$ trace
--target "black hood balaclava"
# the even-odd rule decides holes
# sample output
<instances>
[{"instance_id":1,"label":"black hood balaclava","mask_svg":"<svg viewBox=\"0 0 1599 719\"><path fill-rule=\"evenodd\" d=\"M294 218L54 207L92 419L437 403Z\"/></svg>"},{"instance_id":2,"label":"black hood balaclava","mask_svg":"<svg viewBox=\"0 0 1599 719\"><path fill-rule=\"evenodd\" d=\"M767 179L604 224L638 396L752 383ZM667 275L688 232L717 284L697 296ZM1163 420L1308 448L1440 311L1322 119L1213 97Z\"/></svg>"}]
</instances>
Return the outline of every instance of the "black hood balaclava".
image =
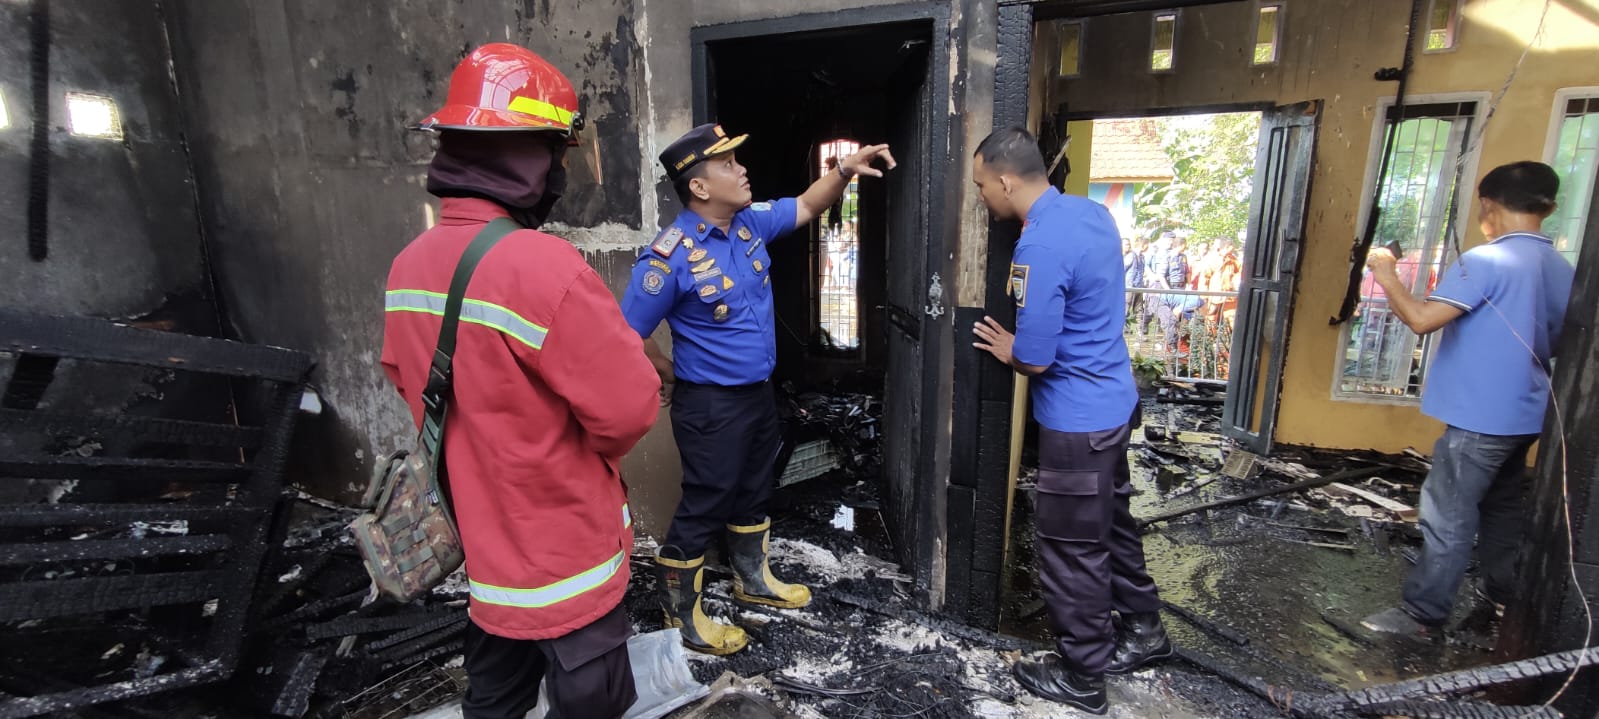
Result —
<instances>
[{"instance_id":1,"label":"black hood balaclava","mask_svg":"<svg viewBox=\"0 0 1599 719\"><path fill-rule=\"evenodd\" d=\"M426 190L437 197L475 197L492 201L504 207L519 224L531 229L540 227L565 189L566 175L563 160L566 148L564 139L552 133L512 131L490 131L478 132L445 130L440 133L438 147L429 169Z\"/></svg>"}]
</instances>

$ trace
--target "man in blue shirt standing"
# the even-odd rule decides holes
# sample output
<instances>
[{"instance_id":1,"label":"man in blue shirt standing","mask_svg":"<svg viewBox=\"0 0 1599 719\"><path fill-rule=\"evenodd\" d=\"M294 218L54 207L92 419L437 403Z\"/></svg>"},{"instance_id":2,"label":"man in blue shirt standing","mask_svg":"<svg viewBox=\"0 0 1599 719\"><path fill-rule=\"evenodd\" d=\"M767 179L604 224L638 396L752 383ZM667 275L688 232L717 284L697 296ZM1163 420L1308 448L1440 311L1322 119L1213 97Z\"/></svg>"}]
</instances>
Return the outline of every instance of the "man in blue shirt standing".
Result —
<instances>
[{"instance_id":1,"label":"man in blue shirt standing","mask_svg":"<svg viewBox=\"0 0 1599 719\"><path fill-rule=\"evenodd\" d=\"M1442 274L1435 289L1425 301L1414 296L1396 271L1396 258L1386 249L1372 249L1367 261L1387 297L1391 312L1418 335L1441 331L1423 393L1422 411L1448 425L1434 448L1431 469L1423 485L1419 520L1425 547L1404 583L1402 605L1367 617L1362 623L1372 630L1417 635L1441 628L1449 618L1475 544L1480 570L1480 590L1498 609L1515 597L1514 572L1523 529L1524 472L1528 451L1542 430L1550 389L1550 361L1559 338L1575 271L1541 230L1543 220L1554 212L1559 176L1546 164L1524 161L1495 168L1479 182L1479 223L1489 243L1468 250Z\"/></svg>"},{"instance_id":2,"label":"man in blue shirt standing","mask_svg":"<svg viewBox=\"0 0 1599 719\"><path fill-rule=\"evenodd\" d=\"M1158 591L1146 570L1140 534L1129 509L1130 483L1127 449L1138 398L1123 332L1126 308L1119 233L1106 207L1084 198L1062 195L1050 185L1037 143L1024 129L996 130L977 147L972 178L994 219L1026 219L1012 259L1010 290L1017 307L1017 332L1013 335L988 316L974 328L978 347L1031 379L1033 413L1040 426L1036 529L1040 576L1051 625L1057 636L1058 658L1016 663L1017 680L1034 694L1100 715L1108 709L1103 675L1130 672L1174 653L1160 620Z\"/></svg>"},{"instance_id":3,"label":"man in blue shirt standing","mask_svg":"<svg viewBox=\"0 0 1599 719\"><path fill-rule=\"evenodd\" d=\"M749 136L729 137L719 125L707 124L695 128L668 146L659 158L685 209L641 252L620 307L629 324L644 340L644 348L662 379L662 404L671 406L671 420L682 463L682 495L665 542L657 555L657 573L668 626L680 628L685 647L720 656L738 651L748 643L743 629L710 620L701 609L705 548L725 525L736 600L781 608L800 608L810 603L810 588L777 581L767 563L770 521L766 513L779 439L779 422L770 378L776 363L775 321L767 245L809 222L835 203L855 175L883 176L870 162L881 157L889 169L896 165L886 145L869 146L844 159L798 197L753 203L746 171L733 153ZM650 336L664 318L672 330L674 357L668 357Z\"/></svg>"}]
</instances>

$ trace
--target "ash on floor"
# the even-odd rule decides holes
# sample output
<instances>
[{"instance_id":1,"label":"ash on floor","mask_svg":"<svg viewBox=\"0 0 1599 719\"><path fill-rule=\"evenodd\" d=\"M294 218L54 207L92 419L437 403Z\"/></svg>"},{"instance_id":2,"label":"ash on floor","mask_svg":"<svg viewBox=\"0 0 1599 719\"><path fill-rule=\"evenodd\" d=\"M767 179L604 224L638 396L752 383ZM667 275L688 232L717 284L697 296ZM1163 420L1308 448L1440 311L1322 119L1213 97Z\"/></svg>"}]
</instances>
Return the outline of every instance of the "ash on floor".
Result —
<instances>
[{"instance_id":1,"label":"ash on floor","mask_svg":"<svg viewBox=\"0 0 1599 719\"><path fill-rule=\"evenodd\" d=\"M823 477L781 491L774 505L773 571L786 581L808 583L816 595L811 606L798 610L755 609L731 602L731 575L713 559L708 578L707 612L745 628L751 644L738 654L721 658L690 654L691 670L700 681L710 683L727 671L748 678L763 677L758 690L798 717L1050 717L1070 714L1065 707L1029 696L1012 679L1009 667L1037 644L977 630L914 611L909 580L891 559L870 484L837 477ZM1274 708L1213 677L1173 663L1131 676L1111 679L1111 716L1187 718L1276 716ZM663 626L647 547L635 555L633 580L625 601L639 631L653 631Z\"/></svg>"}]
</instances>

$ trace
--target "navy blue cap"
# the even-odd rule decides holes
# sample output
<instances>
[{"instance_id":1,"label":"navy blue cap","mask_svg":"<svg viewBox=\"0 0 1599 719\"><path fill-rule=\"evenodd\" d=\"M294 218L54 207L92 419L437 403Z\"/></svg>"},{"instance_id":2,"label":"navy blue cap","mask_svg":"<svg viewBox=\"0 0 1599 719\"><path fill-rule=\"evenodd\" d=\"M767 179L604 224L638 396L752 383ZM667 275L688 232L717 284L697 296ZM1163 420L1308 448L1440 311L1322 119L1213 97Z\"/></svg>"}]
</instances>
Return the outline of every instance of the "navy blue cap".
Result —
<instances>
[{"instance_id":1,"label":"navy blue cap","mask_svg":"<svg viewBox=\"0 0 1599 719\"><path fill-rule=\"evenodd\" d=\"M675 181L688 169L710 157L732 151L748 138L747 134L729 138L719 124L705 124L696 127L670 144L659 156L659 160L665 169L669 178Z\"/></svg>"}]
</instances>

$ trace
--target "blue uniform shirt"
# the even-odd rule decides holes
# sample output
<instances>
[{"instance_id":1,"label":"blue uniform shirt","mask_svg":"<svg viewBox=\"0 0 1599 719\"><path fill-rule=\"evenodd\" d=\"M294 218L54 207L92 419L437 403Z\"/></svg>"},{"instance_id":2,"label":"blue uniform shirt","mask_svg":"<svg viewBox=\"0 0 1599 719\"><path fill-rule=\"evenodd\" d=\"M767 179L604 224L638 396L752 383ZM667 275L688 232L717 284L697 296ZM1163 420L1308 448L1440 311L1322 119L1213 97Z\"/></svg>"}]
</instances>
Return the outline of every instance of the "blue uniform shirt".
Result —
<instances>
[{"instance_id":1,"label":"blue uniform shirt","mask_svg":"<svg viewBox=\"0 0 1599 719\"><path fill-rule=\"evenodd\" d=\"M1458 428L1491 435L1524 435L1541 433L1549 391L1546 369L1558 342L1575 272L1548 237L1516 232L1465 252L1457 262L1445 270L1428 301L1447 303L1466 312L1441 329L1421 402L1424 413Z\"/></svg>"},{"instance_id":2,"label":"blue uniform shirt","mask_svg":"<svg viewBox=\"0 0 1599 719\"><path fill-rule=\"evenodd\" d=\"M641 337L649 337L664 318L671 328L676 377L689 382L729 386L767 381L776 365L776 335L767 244L795 229L797 202L793 197L769 202L757 202L734 215L730 227L731 237L687 209L681 212L670 226L640 253L620 307L627 321Z\"/></svg>"},{"instance_id":3,"label":"blue uniform shirt","mask_svg":"<svg viewBox=\"0 0 1599 719\"><path fill-rule=\"evenodd\" d=\"M1012 355L1021 363L1048 368L1030 382L1034 417L1043 427L1062 432L1090 432L1116 428L1129 421L1138 398L1123 330L1126 309L1120 233L1105 206L1084 198L1063 195L1051 188L1032 206L1014 252L1010 288L1017 305L1017 331Z\"/></svg>"}]
</instances>

